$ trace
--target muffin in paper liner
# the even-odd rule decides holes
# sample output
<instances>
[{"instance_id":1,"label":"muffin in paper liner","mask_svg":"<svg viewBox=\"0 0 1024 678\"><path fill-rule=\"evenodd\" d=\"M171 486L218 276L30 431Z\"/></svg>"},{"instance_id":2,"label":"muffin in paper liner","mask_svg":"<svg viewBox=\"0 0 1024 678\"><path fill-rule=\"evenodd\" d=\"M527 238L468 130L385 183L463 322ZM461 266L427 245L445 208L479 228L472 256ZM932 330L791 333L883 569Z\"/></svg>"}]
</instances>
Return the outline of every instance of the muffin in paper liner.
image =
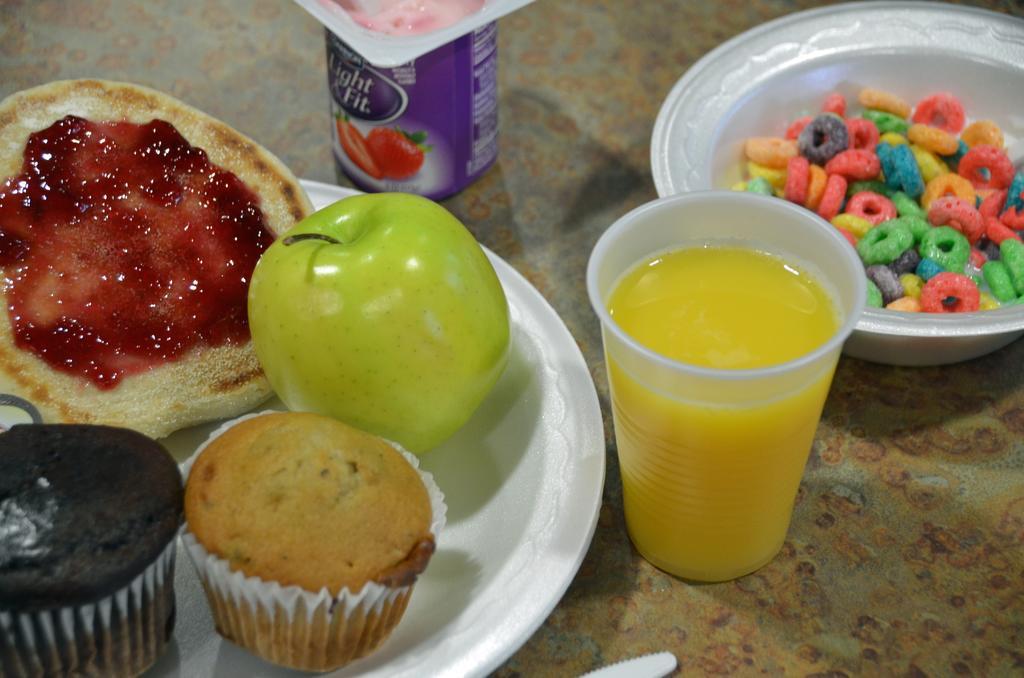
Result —
<instances>
[{"instance_id":1,"label":"muffin in paper liner","mask_svg":"<svg viewBox=\"0 0 1024 678\"><path fill-rule=\"evenodd\" d=\"M227 560L208 552L189 530L186 522L181 535L182 542L199 575L219 633L270 662L287 667L311 671L325 671L335 669L370 654L388 637L403 615L414 587L414 582L387 586L370 580L358 591L342 590L338 596L332 595L325 587L316 593L294 585L285 586L231 569ZM446 522L446 509L443 494L430 473L420 470L418 458L395 443L388 441L417 471L427 491L431 509L430 531L436 542ZM264 411L246 415L226 422L215 430L182 465L182 476L186 483L192 466L207 445L230 428L246 420L276 411Z\"/></svg>"},{"instance_id":2,"label":"muffin in paper liner","mask_svg":"<svg viewBox=\"0 0 1024 678\"><path fill-rule=\"evenodd\" d=\"M172 538L157 558L129 583L115 592L92 603L37 610L20 611L0 610L0 675L12 677L47 675L70 675L116 677L139 675L151 666L163 652L170 638L175 616L174 579L176 540Z\"/></svg>"}]
</instances>

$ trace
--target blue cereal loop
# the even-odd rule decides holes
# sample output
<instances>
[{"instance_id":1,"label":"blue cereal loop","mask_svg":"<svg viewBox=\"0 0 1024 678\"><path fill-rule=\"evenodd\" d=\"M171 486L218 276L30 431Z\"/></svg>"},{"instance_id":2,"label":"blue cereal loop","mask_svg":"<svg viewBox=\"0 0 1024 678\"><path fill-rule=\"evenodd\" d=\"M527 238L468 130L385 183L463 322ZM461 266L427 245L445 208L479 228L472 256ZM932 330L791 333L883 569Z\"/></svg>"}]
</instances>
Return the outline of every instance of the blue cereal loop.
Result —
<instances>
[{"instance_id":1,"label":"blue cereal loop","mask_svg":"<svg viewBox=\"0 0 1024 678\"><path fill-rule=\"evenodd\" d=\"M958 147L956 152L950 155L940 156L943 161L947 163L951 170L955 172L958 168L958 164L960 160L967 152L969 148L963 140L958 140Z\"/></svg>"},{"instance_id":2,"label":"blue cereal loop","mask_svg":"<svg viewBox=\"0 0 1024 678\"><path fill-rule=\"evenodd\" d=\"M876 146L876 155L878 156L884 177L886 186L890 189L900 191L901 187L897 170L892 158L892 151L893 147L887 143L881 143Z\"/></svg>"},{"instance_id":3,"label":"blue cereal loop","mask_svg":"<svg viewBox=\"0 0 1024 678\"><path fill-rule=\"evenodd\" d=\"M1024 193L1024 170L1016 172L1012 181L1009 187L1003 209L1003 213L1013 207L1016 207L1019 213L1024 207L1024 196L1021 195Z\"/></svg>"},{"instance_id":4,"label":"blue cereal loop","mask_svg":"<svg viewBox=\"0 0 1024 678\"><path fill-rule=\"evenodd\" d=\"M945 270L938 262L929 258L923 257L917 267L916 273L919 277L926 281Z\"/></svg>"},{"instance_id":5,"label":"blue cereal loop","mask_svg":"<svg viewBox=\"0 0 1024 678\"><path fill-rule=\"evenodd\" d=\"M890 155L902 191L912 198L918 199L924 191L925 185L918 165L909 145L900 145L893 148Z\"/></svg>"}]
</instances>

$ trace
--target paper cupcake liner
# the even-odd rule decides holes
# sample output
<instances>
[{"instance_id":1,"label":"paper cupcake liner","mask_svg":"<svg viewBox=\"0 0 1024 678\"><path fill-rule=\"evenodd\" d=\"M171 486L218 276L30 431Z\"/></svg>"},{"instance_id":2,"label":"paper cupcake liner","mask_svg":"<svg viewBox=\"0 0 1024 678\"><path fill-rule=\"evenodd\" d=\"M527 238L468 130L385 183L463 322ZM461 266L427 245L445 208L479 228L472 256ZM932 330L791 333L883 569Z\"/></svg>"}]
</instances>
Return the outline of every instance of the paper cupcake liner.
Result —
<instances>
[{"instance_id":1,"label":"paper cupcake liner","mask_svg":"<svg viewBox=\"0 0 1024 678\"><path fill-rule=\"evenodd\" d=\"M180 538L198 573L209 602L217 630L223 636L243 646L272 663L305 670L322 671L337 668L368 654L384 641L401 618L414 586L389 587L369 581L358 591L343 590L335 597L326 588L313 592L294 585L286 586L230 569L228 561L208 552L186 526ZM430 529L436 541L447 521L443 494L431 474L420 469L418 458L395 443L391 443L419 473L428 493L432 514ZM231 427L245 420L274 412L264 411L243 416L225 423L216 429L181 466L183 479L187 480L191 467L208 444Z\"/></svg>"},{"instance_id":2,"label":"paper cupcake liner","mask_svg":"<svg viewBox=\"0 0 1024 678\"><path fill-rule=\"evenodd\" d=\"M27 612L0 611L0 676L74 675L114 677L139 675L152 665L164 650L170 637L175 616L174 579L176 540L172 539L153 563L121 589L93 603Z\"/></svg>"}]
</instances>

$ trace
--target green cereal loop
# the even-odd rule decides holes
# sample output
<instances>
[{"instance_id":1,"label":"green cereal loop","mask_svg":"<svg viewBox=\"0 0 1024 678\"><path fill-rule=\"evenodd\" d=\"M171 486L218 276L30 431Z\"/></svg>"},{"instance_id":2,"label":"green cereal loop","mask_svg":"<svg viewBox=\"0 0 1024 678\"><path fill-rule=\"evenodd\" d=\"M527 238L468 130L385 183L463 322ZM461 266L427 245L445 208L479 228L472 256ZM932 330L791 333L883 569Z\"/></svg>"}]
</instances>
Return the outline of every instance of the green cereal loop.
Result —
<instances>
[{"instance_id":1,"label":"green cereal loop","mask_svg":"<svg viewBox=\"0 0 1024 678\"><path fill-rule=\"evenodd\" d=\"M914 244L919 244L925 235L934 229L924 216L901 216L882 223L894 223L899 224L907 228L911 233L914 240Z\"/></svg>"},{"instance_id":2,"label":"green cereal loop","mask_svg":"<svg viewBox=\"0 0 1024 678\"><path fill-rule=\"evenodd\" d=\"M749 192L765 195L774 195L774 192L769 181L763 177L754 177L747 182L746 191Z\"/></svg>"},{"instance_id":3,"label":"green cereal loop","mask_svg":"<svg viewBox=\"0 0 1024 678\"><path fill-rule=\"evenodd\" d=\"M870 181L861 181L851 182L848 187L846 195L849 197L864 191L868 191L888 197L894 192L884 182L872 180Z\"/></svg>"},{"instance_id":4,"label":"green cereal loop","mask_svg":"<svg viewBox=\"0 0 1024 678\"><path fill-rule=\"evenodd\" d=\"M921 240L919 251L923 258L931 258L949 272L962 273L970 257L970 244L966 237L954 228L947 226L939 226L930 229Z\"/></svg>"},{"instance_id":5,"label":"green cereal loop","mask_svg":"<svg viewBox=\"0 0 1024 678\"><path fill-rule=\"evenodd\" d=\"M856 248L858 253L865 265L888 264L895 260L905 251L913 245L914 237L909 228L896 220L889 220L870 229L858 242Z\"/></svg>"},{"instance_id":6,"label":"green cereal loop","mask_svg":"<svg viewBox=\"0 0 1024 678\"><path fill-rule=\"evenodd\" d=\"M882 308L883 304L883 298L881 292L875 283L869 278L866 279L867 287L867 306L875 308Z\"/></svg>"},{"instance_id":7,"label":"green cereal loop","mask_svg":"<svg viewBox=\"0 0 1024 678\"><path fill-rule=\"evenodd\" d=\"M989 288L993 295L999 302L1004 303L1017 299L1017 294L1008 269L1002 261L996 260L986 261L982 267L982 272L985 280Z\"/></svg>"},{"instance_id":8,"label":"green cereal loop","mask_svg":"<svg viewBox=\"0 0 1024 678\"><path fill-rule=\"evenodd\" d=\"M862 113L862 117L869 120L875 124L881 134L885 134L890 132L894 132L905 136L909 128L909 124L905 119L887 112L871 109L867 109Z\"/></svg>"},{"instance_id":9,"label":"green cereal loop","mask_svg":"<svg viewBox=\"0 0 1024 678\"><path fill-rule=\"evenodd\" d=\"M1024 295L1024 243L1014 238L1007 238L1000 246L1000 260L1006 267L1017 295Z\"/></svg>"},{"instance_id":10,"label":"green cereal loop","mask_svg":"<svg viewBox=\"0 0 1024 678\"><path fill-rule=\"evenodd\" d=\"M896 191L888 196L896 208L898 213L901 217L908 216L913 216L925 218L926 213L917 201L912 198L902 191Z\"/></svg>"}]
</instances>

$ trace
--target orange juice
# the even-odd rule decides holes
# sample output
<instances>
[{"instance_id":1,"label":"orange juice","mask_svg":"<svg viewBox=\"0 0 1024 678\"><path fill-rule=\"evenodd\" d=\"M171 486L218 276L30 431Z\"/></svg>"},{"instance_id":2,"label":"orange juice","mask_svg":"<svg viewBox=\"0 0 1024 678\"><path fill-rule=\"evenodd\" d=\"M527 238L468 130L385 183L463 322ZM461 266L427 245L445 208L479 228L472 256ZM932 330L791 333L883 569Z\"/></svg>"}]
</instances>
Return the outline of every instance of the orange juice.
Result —
<instances>
[{"instance_id":1,"label":"orange juice","mask_svg":"<svg viewBox=\"0 0 1024 678\"><path fill-rule=\"evenodd\" d=\"M684 578L706 581L726 580L753 571L770 560L781 547L787 531L797 489L830 383L836 357L796 386L766 398L745 396L742 386L726 399L695 395L691 400L665 394L632 376L611 354L606 354L627 524L632 540L642 555L656 566ZM840 314L823 286L800 268L767 254L735 247L693 247L661 255L631 270L617 283L608 300L609 313L622 330L644 346L682 363L724 370L764 368L798 358L830 340L840 325Z\"/></svg>"}]
</instances>

